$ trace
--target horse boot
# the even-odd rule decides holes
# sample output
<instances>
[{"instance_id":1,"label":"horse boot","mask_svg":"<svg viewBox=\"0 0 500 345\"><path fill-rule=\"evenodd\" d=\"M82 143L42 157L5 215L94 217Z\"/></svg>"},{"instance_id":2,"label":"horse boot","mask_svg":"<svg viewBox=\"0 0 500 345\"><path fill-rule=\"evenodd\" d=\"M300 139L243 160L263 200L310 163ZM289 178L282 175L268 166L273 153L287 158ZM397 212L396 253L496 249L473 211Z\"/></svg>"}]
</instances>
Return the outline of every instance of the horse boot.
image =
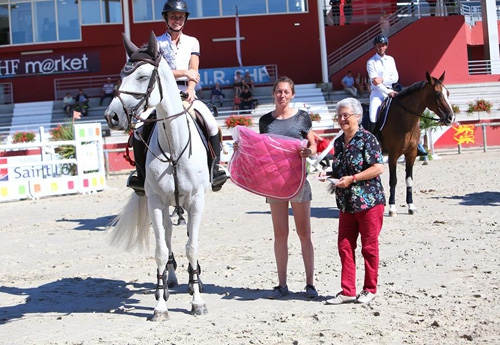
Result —
<instances>
[{"instance_id":1,"label":"horse boot","mask_svg":"<svg viewBox=\"0 0 500 345\"><path fill-rule=\"evenodd\" d=\"M220 169L218 164L220 160L221 146L219 134L210 137L209 140L214 152L215 158L209 152L208 157L209 169L211 173L211 177L212 191L219 191L222 187L223 184L227 181L228 177L223 169Z\"/></svg>"},{"instance_id":2,"label":"horse boot","mask_svg":"<svg viewBox=\"0 0 500 345\"><path fill-rule=\"evenodd\" d=\"M428 153L425 149L423 145L419 143L417 146L417 156L427 156L428 154Z\"/></svg>"},{"instance_id":3,"label":"horse boot","mask_svg":"<svg viewBox=\"0 0 500 345\"><path fill-rule=\"evenodd\" d=\"M134 154L134 158L136 166L136 171L131 173L127 181L127 187L133 188L135 192L139 196L144 196L145 194L144 188L145 176L145 169L146 149L145 145L142 140L136 139L135 136L132 136L132 143Z\"/></svg>"}]
</instances>

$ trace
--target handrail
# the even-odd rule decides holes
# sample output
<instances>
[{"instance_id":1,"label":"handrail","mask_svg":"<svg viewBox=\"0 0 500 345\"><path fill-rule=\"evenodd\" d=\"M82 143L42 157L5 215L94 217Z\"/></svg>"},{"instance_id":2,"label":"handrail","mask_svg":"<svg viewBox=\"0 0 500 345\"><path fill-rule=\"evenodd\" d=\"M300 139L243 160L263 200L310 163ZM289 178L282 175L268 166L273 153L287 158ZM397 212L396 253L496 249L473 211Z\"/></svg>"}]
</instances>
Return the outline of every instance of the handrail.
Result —
<instances>
[{"instance_id":1,"label":"handrail","mask_svg":"<svg viewBox=\"0 0 500 345\"><path fill-rule=\"evenodd\" d=\"M332 53L328 56L329 74L330 76L339 71L357 58L369 51L373 46L371 41L377 34L381 33L381 24L379 22L349 42ZM414 5L411 4L402 6L394 13L389 15L387 18L389 25L387 36L391 36L419 18L423 14L418 3Z\"/></svg>"}]
</instances>

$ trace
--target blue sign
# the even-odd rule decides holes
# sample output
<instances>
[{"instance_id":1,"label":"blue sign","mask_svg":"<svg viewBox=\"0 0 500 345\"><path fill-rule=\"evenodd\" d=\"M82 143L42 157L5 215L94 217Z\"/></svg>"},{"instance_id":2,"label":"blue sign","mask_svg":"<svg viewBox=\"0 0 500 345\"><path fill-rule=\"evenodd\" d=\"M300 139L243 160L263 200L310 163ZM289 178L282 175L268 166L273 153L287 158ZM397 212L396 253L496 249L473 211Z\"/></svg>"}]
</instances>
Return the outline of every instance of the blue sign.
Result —
<instances>
[{"instance_id":1,"label":"blue sign","mask_svg":"<svg viewBox=\"0 0 500 345\"><path fill-rule=\"evenodd\" d=\"M222 86L232 86L234 81L234 77L237 71L239 71L243 77L247 70L250 74L255 84L266 83L271 83L272 81L267 70L266 66L246 66L242 67L232 67L222 68L204 69L200 69L199 72L201 76L201 86L206 88L214 85L218 82Z\"/></svg>"}]
</instances>

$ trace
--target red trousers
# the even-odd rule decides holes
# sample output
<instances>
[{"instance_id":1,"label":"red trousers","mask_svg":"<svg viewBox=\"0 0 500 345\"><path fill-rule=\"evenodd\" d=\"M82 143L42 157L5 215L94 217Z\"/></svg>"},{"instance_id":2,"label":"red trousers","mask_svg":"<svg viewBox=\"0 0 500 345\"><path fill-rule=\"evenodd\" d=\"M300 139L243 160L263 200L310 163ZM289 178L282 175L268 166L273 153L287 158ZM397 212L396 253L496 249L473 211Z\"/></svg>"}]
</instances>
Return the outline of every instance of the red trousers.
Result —
<instances>
[{"instance_id":1,"label":"red trousers","mask_svg":"<svg viewBox=\"0 0 500 345\"><path fill-rule=\"evenodd\" d=\"M341 281L342 295L349 296L356 296L356 274L355 251L357 244L358 235L361 235L362 254L364 259L365 274L363 290L376 294L377 289L379 258L379 243L378 239L383 223L384 205L378 205L365 211L354 213L348 213L340 212L339 222L338 247L342 267L341 276Z\"/></svg>"}]
</instances>

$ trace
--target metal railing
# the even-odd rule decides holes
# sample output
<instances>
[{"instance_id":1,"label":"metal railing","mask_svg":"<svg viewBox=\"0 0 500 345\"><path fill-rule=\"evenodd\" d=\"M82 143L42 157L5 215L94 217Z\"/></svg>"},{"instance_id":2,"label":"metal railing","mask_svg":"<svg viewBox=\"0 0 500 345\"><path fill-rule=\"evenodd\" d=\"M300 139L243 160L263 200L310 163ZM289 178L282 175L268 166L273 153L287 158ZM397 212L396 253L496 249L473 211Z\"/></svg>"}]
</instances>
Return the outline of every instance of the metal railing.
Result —
<instances>
[{"instance_id":1,"label":"metal railing","mask_svg":"<svg viewBox=\"0 0 500 345\"><path fill-rule=\"evenodd\" d=\"M469 75L486 74L499 74L500 72L500 61L490 60L472 60L468 62L468 71Z\"/></svg>"},{"instance_id":2,"label":"metal railing","mask_svg":"<svg viewBox=\"0 0 500 345\"><path fill-rule=\"evenodd\" d=\"M0 83L0 104L12 104L13 102L13 92L12 83L10 82L6 82L4 83Z\"/></svg>"},{"instance_id":3,"label":"metal railing","mask_svg":"<svg viewBox=\"0 0 500 345\"><path fill-rule=\"evenodd\" d=\"M328 57L329 74L330 76L339 71L360 56L370 51L373 47L372 41L374 37L382 32L380 23L378 23L373 26L356 37L349 42L332 53ZM387 32L383 32L388 36L391 36L419 18L424 14L419 5L402 5L395 13L388 15L386 19L389 25Z\"/></svg>"}]
</instances>

